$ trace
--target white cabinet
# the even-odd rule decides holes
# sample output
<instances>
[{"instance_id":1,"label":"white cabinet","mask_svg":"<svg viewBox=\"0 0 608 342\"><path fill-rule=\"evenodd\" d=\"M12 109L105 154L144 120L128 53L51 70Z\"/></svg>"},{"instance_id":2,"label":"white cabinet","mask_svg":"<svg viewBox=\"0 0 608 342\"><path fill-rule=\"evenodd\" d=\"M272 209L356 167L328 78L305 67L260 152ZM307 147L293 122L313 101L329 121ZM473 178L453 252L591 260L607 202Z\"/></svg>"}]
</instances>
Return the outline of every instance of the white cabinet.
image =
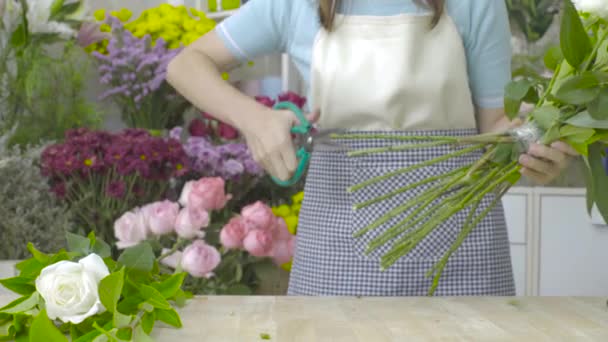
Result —
<instances>
[{"instance_id":1,"label":"white cabinet","mask_svg":"<svg viewBox=\"0 0 608 342\"><path fill-rule=\"evenodd\" d=\"M545 296L608 296L608 226L601 224L593 224L587 212L584 191L546 192L539 195L539 220L540 224L538 294Z\"/></svg>"},{"instance_id":2,"label":"white cabinet","mask_svg":"<svg viewBox=\"0 0 608 342\"><path fill-rule=\"evenodd\" d=\"M532 214L532 209L531 205L532 199L532 192L530 188L514 188L503 197L503 203L509 235L512 263L517 295L522 296L528 293L528 286L527 282L529 278L527 265L529 252L528 233L532 230L530 229Z\"/></svg>"}]
</instances>

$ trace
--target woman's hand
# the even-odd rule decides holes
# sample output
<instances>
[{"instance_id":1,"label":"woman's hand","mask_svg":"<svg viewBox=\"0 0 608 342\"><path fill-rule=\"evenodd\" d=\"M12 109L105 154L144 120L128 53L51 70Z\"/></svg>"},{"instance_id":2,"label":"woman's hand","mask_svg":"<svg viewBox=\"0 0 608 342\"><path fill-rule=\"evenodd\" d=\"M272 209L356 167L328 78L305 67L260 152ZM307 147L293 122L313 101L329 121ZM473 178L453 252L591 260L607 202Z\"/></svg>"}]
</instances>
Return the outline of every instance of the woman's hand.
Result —
<instances>
[{"instance_id":1,"label":"woman's hand","mask_svg":"<svg viewBox=\"0 0 608 342\"><path fill-rule=\"evenodd\" d=\"M566 143L561 141L557 141L548 146L537 144L532 144L529 148L527 153L520 156L519 161L520 165L524 167L521 170L522 175L526 176L539 185L545 185L549 183L559 176L562 171L568 166L572 158L578 156L578 153Z\"/></svg>"},{"instance_id":2,"label":"woman's hand","mask_svg":"<svg viewBox=\"0 0 608 342\"><path fill-rule=\"evenodd\" d=\"M283 181L288 180L294 173L297 167L297 161L291 133L291 128L299 122L294 113L288 110L276 110L268 109L251 116L240 122L237 126L246 140L255 161L259 163L269 174ZM306 116L311 123L317 122L320 113L316 112Z\"/></svg>"}]
</instances>

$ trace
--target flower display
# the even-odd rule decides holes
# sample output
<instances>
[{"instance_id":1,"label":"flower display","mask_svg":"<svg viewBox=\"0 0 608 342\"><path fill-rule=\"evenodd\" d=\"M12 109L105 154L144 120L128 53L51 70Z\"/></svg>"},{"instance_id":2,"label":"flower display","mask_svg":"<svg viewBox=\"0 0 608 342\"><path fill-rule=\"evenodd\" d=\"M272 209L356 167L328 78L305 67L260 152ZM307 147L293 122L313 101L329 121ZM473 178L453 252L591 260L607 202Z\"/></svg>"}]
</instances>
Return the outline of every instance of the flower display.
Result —
<instances>
[{"instance_id":1,"label":"flower display","mask_svg":"<svg viewBox=\"0 0 608 342\"><path fill-rule=\"evenodd\" d=\"M181 318L175 308L184 306L187 299L192 298L192 293L183 290L186 272L167 272L159 266L159 257L150 243L142 242L126 249L116 258L111 257L111 246L91 233L88 237L66 233L68 250L63 249L53 254L46 254L38 250L30 243L28 247L31 257L16 264L18 274L14 277L0 280L0 285L20 296L0 310L0 322L4 328L0 330L0 341L152 341L151 333L157 321L175 328L182 328ZM220 256L207 249L195 250L202 247L197 243L188 252L184 260L191 260L185 263L192 272L206 272Z\"/></svg>"},{"instance_id":2,"label":"flower display","mask_svg":"<svg viewBox=\"0 0 608 342\"><path fill-rule=\"evenodd\" d=\"M106 241L113 242L115 237L111 230L117 217L128 209L162 199L168 188L170 179L184 175L188 170L189 160L181 144L177 140L154 137L144 130L128 129L114 134L103 131L96 131L84 129L66 131L65 142L49 145L42 153L40 165L42 173L47 177L58 195L76 209L79 223L90 231L94 231ZM144 237L129 230L122 240L126 242L125 246L139 242ZM130 226L138 224L138 214L135 213L120 224ZM171 208L165 209L161 206L151 209L159 215L170 215ZM166 230L161 221L155 221L155 230ZM158 215L154 220L162 220Z\"/></svg>"},{"instance_id":3,"label":"flower display","mask_svg":"<svg viewBox=\"0 0 608 342\"><path fill-rule=\"evenodd\" d=\"M187 46L197 39L213 29L216 25L215 21L206 17L205 13L194 8L188 8L184 6L174 6L165 3L155 7L144 10L139 17L131 21L132 12L126 8L108 13L103 9L95 11L95 18L100 22L105 21L109 15L118 18L124 25L125 29L132 33L134 37L141 38L149 36L153 42L162 40L169 49L177 49ZM106 54L108 42L101 41L88 46L88 50ZM112 29L106 25L99 28L103 31L109 32Z\"/></svg>"},{"instance_id":4,"label":"flower display","mask_svg":"<svg viewBox=\"0 0 608 342\"><path fill-rule=\"evenodd\" d=\"M575 5L578 10L584 13L594 15L603 18L608 18L608 1L604 0L573 0L573 4Z\"/></svg>"},{"instance_id":5,"label":"flower display","mask_svg":"<svg viewBox=\"0 0 608 342\"><path fill-rule=\"evenodd\" d=\"M304 195L305 194L301 191L292 196L291 200L291 204L283 204L272 208L273 214L283 220L283 224L285 224L287 230L290 234L295 236L297 233L298 219ZM294 248L292 240L288 239L283 239L283 241L288 241L287 245L280 243L274 253L279 258L283 258L283 262L289 255L293 256L293 248ZM291 270L291 257L290 259L282 263L281 267L286 270Z\"/></svg>"},{"instance_id":6,"label":"flower display","mask_svg":"<svg viewBox=\"0 0 608 342\"><path fill-rule=\"evenodd\" d=\"M129 127L161 130L173 126L181 120L182 113L191 106L166 82L167 65L179 53L181 49L169 49L166 44L161 38L154 40L148 35L141 38L136 37L129 31L125 29L123 24L118 18L111 16L106 19L111 26L112 34L107 47L107 55L96 51L91 54L99 61L100 83L108 87L106 91L100 95L100 99L111 99L120 107L123 120Z\"/></svg>"}]
</instances>

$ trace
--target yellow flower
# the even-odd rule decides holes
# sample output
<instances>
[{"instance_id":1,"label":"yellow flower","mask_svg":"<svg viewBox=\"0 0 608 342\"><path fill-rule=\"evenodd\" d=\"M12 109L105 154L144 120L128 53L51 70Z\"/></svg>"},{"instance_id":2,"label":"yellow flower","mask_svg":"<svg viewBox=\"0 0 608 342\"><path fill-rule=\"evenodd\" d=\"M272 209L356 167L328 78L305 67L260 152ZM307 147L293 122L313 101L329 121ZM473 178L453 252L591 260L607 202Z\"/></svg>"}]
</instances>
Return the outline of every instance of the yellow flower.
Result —
<instances>
[{"instance_id":1,"label":"yellow flower","mask_svg":"<svg viewBox=\"0 0 608 342\"><path fill-rule=\"evenodd\" d=\"M291 215L284 218L286 224L289 231L292 235L296 235L297 233L298 220L298 216L294 215Z\"/></svg>"},{"instance_id":2,"label":"yellow flower","mask_svg":"<svg viewBox=\"0 0 608 342\"><path fill-rule=\"evenodd\" d=\"M276 216L282 217L286 217L290 215L291 213L291 208L287 205L283 205L273 208L273 211Z\"/></svg>"},{"instance_id":3,"label":"yellow flower","mask_svg":"<svg viewBox=\"0 0 608 342\"><path fill-rule=\"evenodd\" d=\"M304 196L304 192L300 192L296 194L292 197L293 202L296 203L301 203L303 200Z\"/></svg>"},{"instance_id":4,"label":"yellow flower","mask_svg":"<svg viewBox=\"0 0 608 342\"><path fill-rule=\"evenodd\" d=\"M171 49L176 49L180 47L181 46L181 42L179 41L172 41L172 42L168 44L168 48Z\"/></svg>"},{"instance_id":5,"label":"yellow flower","mask_svg":"<svg viewBox=\"0 0 608 342\"><path fill-rule=\"evenodd\" d=\"M291 271L292 267L292 261L289 261L289 262L282 265L281 264L281 268L289 272Z\"/></svg>"},{"instance_id":6,"label":"yellow flower","mask_svg":"<svg viewBox=\"0 0 608 342\"><path fill-rule=\"evenodd\" d=\"M155 33L161 30L161 23L158 21L152 21L148 23L148 28L149 32L154 33Z\"/></svg>"},{"instance_id":7,"label":"yellow flower","mask_svg":"<svg viewBox=\"0 0 608 342\"><path fill-rule=\"evenodd\" d=\"M294 213L299 214L301 208L301 204L297 203L299 204L293 204L291 208Z\"/></svg>"},{"instance_id":8,"label":"yellow flower","mask_svg":"<svg viewBox=\"0 0 608 342\"><path fill-rule=\"evenodd\" d=\"M106 10L104 9L99 9L94 12L94 16L97 21L103 21L105 18L106 14Z\"/></svg>"},{"instance_id":9,"label":"yellow flower","mask_svg":"<svg viewBox=\"0 0 608 342\"><path fill-rule=\"evenodd\" d=\"M227 79L228 81L230 77L228 73L227 72L223 72L225 73L222 73L222 78L227 81Z\"/></svg>"}]
</instances>

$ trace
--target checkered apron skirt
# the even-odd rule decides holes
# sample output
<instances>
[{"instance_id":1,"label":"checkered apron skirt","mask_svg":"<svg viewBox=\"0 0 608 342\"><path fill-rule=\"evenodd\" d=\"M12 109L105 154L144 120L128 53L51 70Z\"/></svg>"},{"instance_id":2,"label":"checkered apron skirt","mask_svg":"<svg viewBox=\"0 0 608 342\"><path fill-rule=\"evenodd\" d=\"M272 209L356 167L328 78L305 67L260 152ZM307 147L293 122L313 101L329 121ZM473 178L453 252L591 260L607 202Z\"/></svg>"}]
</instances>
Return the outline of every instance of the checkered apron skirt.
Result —
<instances>
[{"instance_id":1,"label":"checkered apron skirt","mask_svg":"<svg viewBox=\"0 0 608 342\"><path fill-rule=\"evenodd\" d=\"M426 276L427 271L441 258L456 238L465 221L468 210L458 213L428 236L412 252L383 272L380 268L380 258L389 248L391 244L370 255L363 254L367 246L375 236L401 220L403 216L398 217L362 237L354 238L353 233L364 227L390 210L424 191L429 186L422 186L364 209L353 211L353 205L431 176L435 176L474 162L480 158L482 151L442 162L436 165L391 178L381 183L351 194L347 193L347 187L400 168L444 155L454 148L443 146L417 150L386 153L356 158L346 156L343 152L317 150L313 154L306 182L304 199L300 214L296 247L288 291L288 295L345 296L425 296L433 280ZM435 294L439 296L484 295L507 296L515 294L507 230L502 206L499 204L469 235L447 264ZM411 132L399 132L394 134L437 135L450 135L463 136L477 134L476 130L462 130ZM352 148L372 148L396 143L372 139L345 142ZM488 195L480 204L479 212L488 206L493 198Z\"/></svg>"}]
</instances>

